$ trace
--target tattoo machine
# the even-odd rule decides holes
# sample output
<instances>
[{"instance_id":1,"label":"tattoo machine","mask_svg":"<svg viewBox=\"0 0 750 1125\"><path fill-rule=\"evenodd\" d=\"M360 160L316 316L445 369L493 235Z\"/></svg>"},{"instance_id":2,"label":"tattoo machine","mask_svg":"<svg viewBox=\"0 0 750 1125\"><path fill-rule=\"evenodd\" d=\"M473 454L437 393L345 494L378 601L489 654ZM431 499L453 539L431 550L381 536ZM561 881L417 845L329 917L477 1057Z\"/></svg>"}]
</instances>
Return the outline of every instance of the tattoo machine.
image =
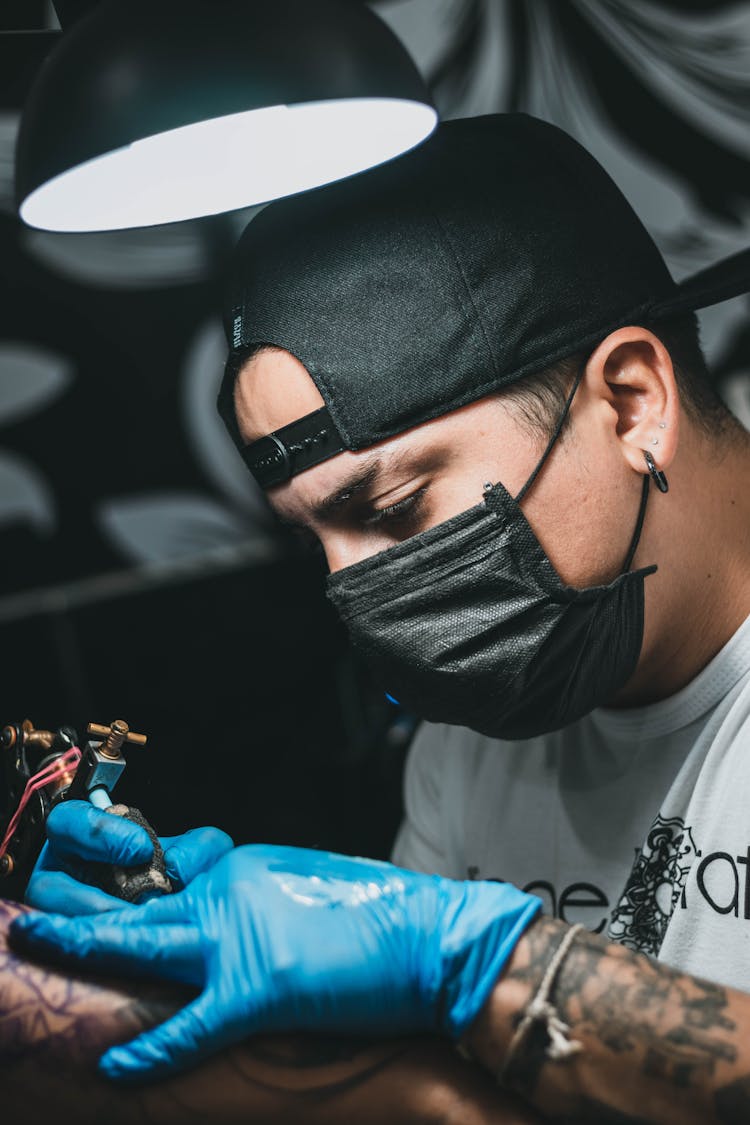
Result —
<instances>
[{"instance_id":1,"label":"tattoo machine","mask_svg":"<svg viewBox=\"0 0 750 1125\"><path fill-rule=\"evenodd\" d=\"M155 832L138 809L113 803L111 794L126 765L125 746L145 746L146 736L133 733L123 720L116 720L108 726L89 723L86 732L92 737L81 752L78 746L78 737L73 727L61 726L55 731L37 730L28 719L20 723L9 723L0 732L0 894L20 901L45 840L45 823L51 809L63 800L82 799L111 814L123 817L145 828L154 846L154 856L146 863L126 868L91 862L85 865L84 879L127 902L143 902L154 896L171 892L173 888L167 875L164 854Z\"/></svg>"}]
</instances>

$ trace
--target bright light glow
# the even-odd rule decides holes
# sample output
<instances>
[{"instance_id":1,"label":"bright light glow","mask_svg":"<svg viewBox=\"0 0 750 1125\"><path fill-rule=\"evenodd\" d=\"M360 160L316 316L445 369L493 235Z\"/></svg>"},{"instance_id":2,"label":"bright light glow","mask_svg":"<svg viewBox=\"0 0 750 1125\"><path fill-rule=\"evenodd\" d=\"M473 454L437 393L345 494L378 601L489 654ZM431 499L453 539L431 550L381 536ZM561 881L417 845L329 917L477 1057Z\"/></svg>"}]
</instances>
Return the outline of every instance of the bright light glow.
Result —
<instances>
[{"instance_id":1,"label":"bright light glow","mask_svg":"<svg viewBox=\"0 0 750 1125\"><path fill-rule=\"evenodd\" d=\"M237 209L289 195L346 177L388 160L419 144L438 123L435 111L423 103L394 99L350 99L272 107L225 116L155 135L82 164L39 186L23 201L19 214L28 225L47 230L78 232L149 226Z\"/></svg>"}]
</instances>

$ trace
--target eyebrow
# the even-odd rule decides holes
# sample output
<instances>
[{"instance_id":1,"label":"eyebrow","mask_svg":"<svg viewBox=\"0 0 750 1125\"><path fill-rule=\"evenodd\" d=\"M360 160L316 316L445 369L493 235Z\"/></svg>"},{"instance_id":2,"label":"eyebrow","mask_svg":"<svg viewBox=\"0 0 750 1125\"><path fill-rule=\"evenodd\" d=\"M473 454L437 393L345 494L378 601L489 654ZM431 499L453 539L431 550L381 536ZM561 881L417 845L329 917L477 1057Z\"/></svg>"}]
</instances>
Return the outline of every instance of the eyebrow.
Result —
<instances>
[{"instance_id":1,"label":"eyebrow","mask_svg":"<svg viewBox=\"0 0 750 1125\"><path fill-rule=\"evenodd\" d=\"M343 509L357 497L371 488L385 469L397 468L405 458L396 452L386 455L372 455L365 465L354 472L337 486L336 490L326 495L310 506L309 513L311 518L320 522L324 522ZM280 516L280 523L293 528L304 528L307 524Z\"/></svg>"},{"instance_id":2,"label":"eyebrow","mask_svg":"<svg viewBox=\"0 0 750 1125\"><path fill-rule=\"evenodd\" d=\"M371 488L381 474L383 467L383 457L377 456L362 468L352 473L334 492L330 493L312 505L311 513L317 520L324 521L351 502L356 497Z\"/></svg>"}]
</instances>

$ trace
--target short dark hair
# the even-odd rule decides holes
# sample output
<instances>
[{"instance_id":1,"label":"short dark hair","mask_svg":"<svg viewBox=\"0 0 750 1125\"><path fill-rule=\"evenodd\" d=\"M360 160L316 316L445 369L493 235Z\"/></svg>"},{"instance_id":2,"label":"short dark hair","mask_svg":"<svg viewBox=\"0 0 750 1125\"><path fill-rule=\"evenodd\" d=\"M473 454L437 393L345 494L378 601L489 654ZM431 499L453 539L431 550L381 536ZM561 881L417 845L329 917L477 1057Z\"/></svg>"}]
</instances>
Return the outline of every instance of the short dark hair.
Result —
<instances>
[{"instance_id":1,"label":"short dark hair","mask_svg":"<svg viewBox=\"0 0 750 1125\"><path fill-rule=\"evenodd\" d=\"M701 346L698 319L694 312L679 317L643 325L661 340L671 357L682 404L691 421L709 437L716 438L738 424L714 387ZM532 430L549 437L558 421L577 374L585 364L590 353L584 352L567 357L548 369L529 375L497 393L497 397L512 405Z\"/></svg>"},{"instance_id":2,"label":"short dark hair","mask_svg":"<svg viewBox=\"0 0 750 1125\"><path fill-rule=\"evenodd\" d=\"M691 421L710 438L721 437L725 432L740 429L740 425L715 389L701 345L698 319L695 313L691 312L675 318L643 324L660 339L671 356L677 385L683 407ZM512 406L532 433L550 437L559 420L576 376L588 360L591 350L568 356L549 368L531 374L493 393L492 397ZM279 345L268 343L254 343L238 353L236 360L237 372L251 358L265 349L277 349ZM566 431L568 423L567 417L561 433Z\"/></svg>"}]
</instances>

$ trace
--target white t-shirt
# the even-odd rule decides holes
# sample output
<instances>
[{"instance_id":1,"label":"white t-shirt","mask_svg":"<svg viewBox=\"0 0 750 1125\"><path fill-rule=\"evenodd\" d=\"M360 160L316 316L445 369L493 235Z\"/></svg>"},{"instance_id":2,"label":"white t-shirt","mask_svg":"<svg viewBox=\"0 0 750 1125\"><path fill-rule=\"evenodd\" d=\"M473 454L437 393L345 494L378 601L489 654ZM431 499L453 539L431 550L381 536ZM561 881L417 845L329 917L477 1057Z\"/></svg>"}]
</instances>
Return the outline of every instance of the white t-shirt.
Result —
<instances>
[{"instance_id":1,"label":"white t-shirt","mask_svg":"<svg viewBox=\"0 0 750 1125\"><path fill-rule=\"evenodd\" d=\"M393 861L402 866L455 878L502 879L541 896L545 912L578 923L696 975L750 991L750 618L692 683L669 699L636 710L598 710L561 731L523 741L494 740L461 727L423 724L410 751L405 778L406 817L394 846Z\"/></svg>"}]
</instances>

